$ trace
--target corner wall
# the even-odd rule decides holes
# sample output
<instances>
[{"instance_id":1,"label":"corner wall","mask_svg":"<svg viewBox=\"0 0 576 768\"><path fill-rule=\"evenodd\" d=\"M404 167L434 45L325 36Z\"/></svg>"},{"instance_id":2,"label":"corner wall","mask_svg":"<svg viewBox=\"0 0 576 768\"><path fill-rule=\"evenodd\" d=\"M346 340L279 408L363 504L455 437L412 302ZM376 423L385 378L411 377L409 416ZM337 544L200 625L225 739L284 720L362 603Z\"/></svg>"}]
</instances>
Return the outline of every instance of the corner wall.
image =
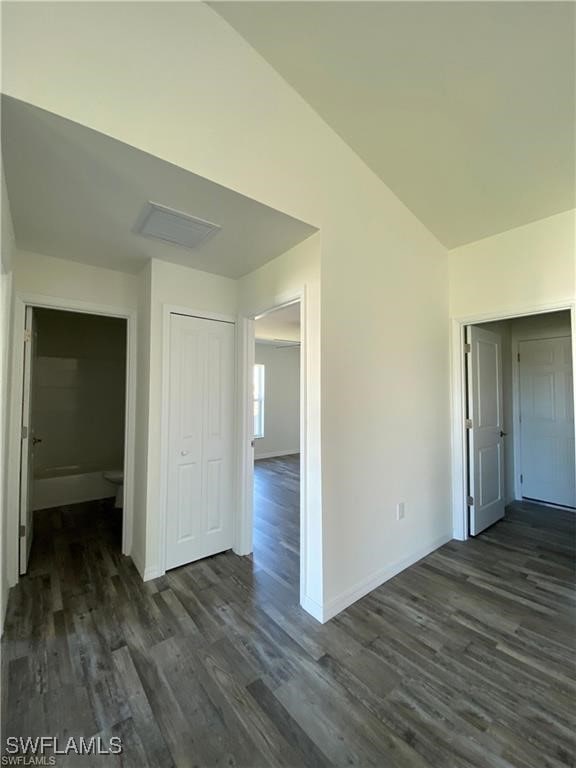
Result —
<instances>
[{"instance_id":1,"label":"corner wall","mask_svg":"<svg viewBox=\"0 0 576 768\"><path fill-rule=\"evenodd\" d=\"M7 5L5 12L4 92L98 130L317 226L321 231L321 298L318 290L317 323L322 313L321 349L316 343L310 363L321 366L322 390L313 391L315 429L320 427L319 397L322 410L322 440L314 448L315 474L319 479L322 460L322 489L314 489L317 504L322 499L323 541L314 541L323 559L324 620L449 538L448 290L446 251L405 206L313 110L212 8L202 3L173 3L168 14L162 3L48 3ZM396 522L395 505L406 501L406 520ZM132 45L135 12L138 16L138 45ZM160 360L153 345L152 369ZM153 383L150 396L155 403L157 385ZM190 79L189 72L202 72L202 77ZM158 531L150 531L146 536L151 542Z\"/></svg>"}]
</instances>

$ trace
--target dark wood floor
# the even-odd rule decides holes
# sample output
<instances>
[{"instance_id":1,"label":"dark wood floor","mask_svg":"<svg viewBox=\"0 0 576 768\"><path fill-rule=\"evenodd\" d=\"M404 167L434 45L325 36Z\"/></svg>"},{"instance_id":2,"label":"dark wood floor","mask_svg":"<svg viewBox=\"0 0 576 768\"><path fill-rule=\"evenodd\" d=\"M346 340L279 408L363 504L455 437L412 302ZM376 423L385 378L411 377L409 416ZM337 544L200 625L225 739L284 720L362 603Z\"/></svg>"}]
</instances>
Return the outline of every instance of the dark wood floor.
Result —
<instances>
[{"instance_id":1,"label":"dark wood floor","mask_svg":"<svg viewBox=\"0 0 576 768\"><path fill-rule=\"evenodd\" d=\"M574 599L574 515L530 505L516 505L501 522L471 542L451 542L378 589L323 627L299 608L291 579L297 571L295 510L287 534L281 534L281 512L273 505L267 514L257 515L258 535L254 561L227 553L169 572L166 576L143 585L129 559L120 556L118 521L112 511L93 507L39 514L30 572L11 594L2 656L10 706L4 726L7 735L122 736L125 749L122 759L71 757L57 765L227 767L374 766L378 768L481 768L553 768L574 765ZM276 477L271 463L257 476L259 502L269 496L267 487L286 484L284 500L297 498L293 477ZM278 530L282 549L276 570L272 543Z\"/></svg>"},{"instance_id":2,"label":"dark wood floor","mask_svg":"<svg viewBox=\"0 0 576 768\"><path fill-rule=\"evenodd\" d=\"M299 508L300 490L300 456L296 454L287 456L255 461L254 471L254 526L253 557L256 568L262 569L293 593L293 598L298 600L299 590L300 512Z\"/></svg>"}]
</instances>

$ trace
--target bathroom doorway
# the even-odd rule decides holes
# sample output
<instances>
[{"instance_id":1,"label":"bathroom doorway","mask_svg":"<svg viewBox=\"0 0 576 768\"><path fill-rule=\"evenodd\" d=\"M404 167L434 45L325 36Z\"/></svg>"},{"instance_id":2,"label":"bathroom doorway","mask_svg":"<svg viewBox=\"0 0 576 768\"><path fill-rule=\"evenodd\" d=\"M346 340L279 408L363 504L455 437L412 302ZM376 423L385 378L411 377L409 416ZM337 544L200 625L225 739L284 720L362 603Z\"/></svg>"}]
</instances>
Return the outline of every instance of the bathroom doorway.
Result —
<instances>
[{"instance_id":1,"label":"bathroom doorway","mask_svg":"<svg viewBox=\"0 0 576 768\"><path fill-rule=\"evenodd\" d=\"M49 566L50 562L78 558L85 564L84 549L89 545L103 561L111 554L114 558L123 551L126 538L125 508L128 497L124 481L127 452L127 413L130 401L127 385L128 363L128 318L45 307L25 306L22 369L22 421L19 489L19 574Z\"/></svg>"}]
</instances>

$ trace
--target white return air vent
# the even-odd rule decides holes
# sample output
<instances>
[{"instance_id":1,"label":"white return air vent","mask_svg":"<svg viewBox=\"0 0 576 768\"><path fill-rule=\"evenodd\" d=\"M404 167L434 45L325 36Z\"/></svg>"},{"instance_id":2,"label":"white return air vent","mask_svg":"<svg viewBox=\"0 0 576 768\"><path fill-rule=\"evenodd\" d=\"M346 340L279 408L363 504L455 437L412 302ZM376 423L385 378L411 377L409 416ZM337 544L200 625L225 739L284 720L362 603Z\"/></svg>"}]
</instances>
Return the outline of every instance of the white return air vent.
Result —
<instances>
[{"instance_id":1,"label":"white return air vent","mask_svg":"<svg viewBox=\"0 0 576 768\"><path fill-rule=\"evenodd\" d=\"M135 227L136 232L146 237L161 240L192 250L220 231L221 227L215 224L149 201L145 207Z\"/></svg>"}]
</instances>

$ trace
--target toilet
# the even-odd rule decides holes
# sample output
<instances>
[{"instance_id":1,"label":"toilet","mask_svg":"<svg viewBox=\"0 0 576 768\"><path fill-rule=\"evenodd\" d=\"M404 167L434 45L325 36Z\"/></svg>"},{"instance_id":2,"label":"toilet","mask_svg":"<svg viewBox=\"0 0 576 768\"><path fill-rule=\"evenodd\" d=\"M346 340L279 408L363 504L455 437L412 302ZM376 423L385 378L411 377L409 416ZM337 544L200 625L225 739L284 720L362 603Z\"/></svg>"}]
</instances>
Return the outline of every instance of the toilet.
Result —
<instances>
[{"instance_id":1,"label":"toilet","mask_svg":"<svg viewBox=\"0 0 576 768\"><path fill-rule=\"evenodd\" d=\"M104 479L117 486L115 501L115 508L123 508L123 490L124 474L122 470L111 470L103 473Z\"/></svg>"}]
</instances>

